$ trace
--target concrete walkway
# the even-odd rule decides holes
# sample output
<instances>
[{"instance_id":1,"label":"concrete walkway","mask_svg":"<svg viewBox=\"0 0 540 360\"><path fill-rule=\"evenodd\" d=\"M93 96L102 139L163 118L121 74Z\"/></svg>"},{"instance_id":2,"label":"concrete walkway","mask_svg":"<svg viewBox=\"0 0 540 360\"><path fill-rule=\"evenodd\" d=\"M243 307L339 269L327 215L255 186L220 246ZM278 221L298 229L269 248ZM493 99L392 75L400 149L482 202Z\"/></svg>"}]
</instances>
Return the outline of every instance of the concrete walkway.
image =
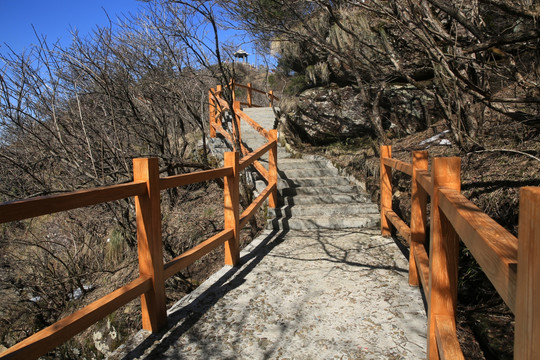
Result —
<instances>
[{"instance_id":1,"label":"concrete walkway","mask_svg":"<svg viewBox=\"0 0 540 360\"><path fill-rule=\"evenodd\" d=\"M113 355L112 359L425 359L426 335L426 316L419 289L407 286L407 259L392 239L379 236L377 229L319 230L310 231L268 230L242 252L241 266L237 268L225 267L169 310L169 329L159 334L151 335L144 331L140 332Z\"/></svg>"}]
</instances>

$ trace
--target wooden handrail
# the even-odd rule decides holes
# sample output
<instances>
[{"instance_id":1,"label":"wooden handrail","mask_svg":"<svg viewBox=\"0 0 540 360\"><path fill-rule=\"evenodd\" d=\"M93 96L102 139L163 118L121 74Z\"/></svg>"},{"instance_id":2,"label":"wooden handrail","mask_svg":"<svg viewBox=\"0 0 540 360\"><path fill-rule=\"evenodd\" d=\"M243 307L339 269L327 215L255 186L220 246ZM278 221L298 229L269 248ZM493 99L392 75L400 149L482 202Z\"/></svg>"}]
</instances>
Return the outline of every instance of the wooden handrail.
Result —
<instances>
[{"instance_id":1,"label":"wooden handrail","mask_svg":"<svg viewBox=\"0 0 540 360\"><path fill-rule=\"evenodd\" d=\"M223 167L221 168L201 171L178 175L175 175L160 179L160 190L163 190L175 187L179 187L195 183L202 182L218 178L221 178L232 175L232 167Z\"/></svg>"},{"instance_id":2,"label":"wooden handrail","mask_svg":"<svg viewBox=\"0 0 540 360\"><path fill-rule=\"evenodd\" d=\"M244 120L261 135L266 138L268 138L268 131L261 126L252 119L245 113L243 111L239 110L237 113L238 117L239 116Z\"/></svg>"},{"instance_id":3,"label":"wooden handrail","mask_svg":"<svg viewBox=\"0 0 540 360\"><path fill-rule=\"evenodd\" d=\"M410 242L411 236L411 232L410 228L393 210L389 209L385 210L385 217L390 221L390 222L407 241L409 244Z\"/></svg>"},{"instance_id":4,"label":"wooden handrail","mask_svg":"<svg viewBox=\"0 0 540 360\"><path fill-rule=\"evenodd\" d=\"M136 207L139 277L133 281L22 341L0 354L0 358L19 359L29 359L41 356L127 303L140 296L143 328L155 332L163 328L167 322L165 303L164 281L220 245L225 243L225 264L236 266L239 259L239 233L267 198L271 207L275 207L277 203L277 131L264 129L251 119L247 119L248 123L268 139L267 143L249 154L245 146L240 149L245 156L241 160L238 152L225 153L225 167L160 178L157 158L134 159L133 174L134 182L109 186L0 204L0 223L10 222L82 207L134 197ZM224 205L225 229L163 265L161 237L160 191L167 189L209 180L224 177ZM268 181L267 188L239 215L239 183L240 171L253 164ZM215 119L228 104L217 96L221 91L220 87L209 91L210 123L210 135L220 132L232 143L232 138ZM265 152L269 152L269 167L267 171L258 161ZM238 114L246 120L247 115L236 108Z\"/></svg>"},{"instance_id":5,"label":"wooden handrail","mask_svg":"<svg viewBox=\"0 0 540 360\"><path fill-rule=\"evenodd\" d=\"M3 352L0 357L4 359L34 359L50 351L63 343L127 303L133 300L142 294L151 290L152 286L150 277L139 277L128 284L112 292L98 300L68 316L58 321L52 325L36 333Z\"/></svg>"},{"instance_id":6,"label":"wooden handrail","mask_svg":"<svg viewBox=\"0 0 540 360\"><path fill-rule=\"evenodd\" d=\"M171 260L164 265L164 277L167 279L184 269L226 241L229 241L233 235L233 229L226 229L204 241L198 245Z\"/></svg>"},{"instance_id":7,"label":"wooden handrail","mask_svg":"<svg viewBox=\"0 0 540 360\"><path fill-rule=\"evenodd\" d=\"M515 300L517 284L517 267L518 239L486 214L459 192L448 189L441 189L439 206L453 226L460 237L510 309L515 313Z\"/></svg>"},{"instance_id":8,"label":"wooden handrail","mask_svg":"<svg viewBox=\"0 0 540 360\"><path fill-rule=\"evenodd\" d=\"M457 299L457 280L458 240L463 241L505 302L516 316L515 329L514 359L540 359L540 343L537 338L540 333L540 290L536 285L540 276L540 188L521 188L520 202L519 240L477 207L460 193L459 158L433 158L431 174L427 171L427 152L413 152L413 160L411 164L391 158L391 146L381 146L380 172L381 176L381 233L389 236L392 224L410 244L410 265L409 284L422 285L428 301L428 359L463 359L456 333L455 310ZM392 209L392 191L391 182L392 170L400 171L412 176L411 223L410 228ZM425 233L427 205L426 196L431 195L431 232L428 238ZM426 250L426 241L429 241L429 257Z\"/></svg>"},{"instance_id":9,"label":"wooden handrail","mask_svg":"<svg viewBox=\"0 0 540 360\"><path fill-rule=\"evenodd\" d=\"M276 182L267 186L261 193L244 211L240 217L240 228L243 228L254 214L261 206L266 199L274 192L277 186Z\"/></svg>"},{"instance_id":10,"label":"wooden handrail","mask_svg":"<svg viewBox=\"0 0 540 360\"><path fill-rule=\"evenodd\" d=\"M92 205L119 200L124 198L142 195L146 192L146 183L142 181L134 181L129 183L82 190L73 192L13 201L6 203L0 205L0 223L16 221L69 210Z\"/></svg>"},{"instance_id":11,"label":"wooden handrail","mask_svg":"<svg viewBox=\"0 0 540 360\"><path fill-rule=\"evenodd\" d=\"M251 165L259 158L264 154L267 152L275 145L274 142L269 142L267 143L262 145L262 146L250 153L240 160L239 164L240 168L240 171L244 170L245 168Z\"/></svg>"},{"instance_id":12,"label":"wooden handrail","mask_svg":"<svg viewBox=\"0 0 540 360\"><path fill-rule=\"evenodd\" d=\"M384 158L383 161L384 164L392 168L400 171L410 176L412 176L412 164L407 163L396 159L390 158Z\"/></svg>"}]
</instances>

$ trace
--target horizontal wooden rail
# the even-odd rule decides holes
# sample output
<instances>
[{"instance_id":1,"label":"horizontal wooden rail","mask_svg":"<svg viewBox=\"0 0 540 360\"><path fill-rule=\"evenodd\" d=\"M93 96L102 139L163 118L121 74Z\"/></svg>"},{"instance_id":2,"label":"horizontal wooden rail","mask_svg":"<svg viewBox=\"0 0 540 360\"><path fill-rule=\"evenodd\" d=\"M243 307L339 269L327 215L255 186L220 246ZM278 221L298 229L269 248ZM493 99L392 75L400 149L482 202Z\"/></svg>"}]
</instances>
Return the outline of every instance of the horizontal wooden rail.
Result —
<instances>
[{"instance_id":1,"label":"horizontal wooden rail","mask_svg":"<svg viewBox=\"0 0 540 360\"><path fill-rule=\"evenodd\" d=\"M128 284L124 286L68 316L58 321L52 325L38 332L15 345L4 352L0 356L4 359L19 359L24 360L36 358L52 350L85 329L152 288L152 282L150 277L139 277Z\"/></svg>"},{"instance_id":2,"label":"horizontal wooden rail","mask_svg":"<svg viewBox=\"0 0 540 360\"><path fill-rule=\"evenodd\" d=\"M272 193L277 187L276 183L272 183L267 186L261 193L244 211L240 217L239 228L243 228L263 203Z\"/></svg>"},{"instance_id":3,"label":"horizontal wooden rail","mask_svg":"<svg viewBox=\"0 0 540 360\"><path fill-rule=\"evenodd\" d=\"M230 134L225 131L222 126L214 124L211 124L212 127L216 130L232 144L234 144L234 142Z\"/></svg>"},{"instance_id":4,"label":"horizontal wooden rail","mask_svg":"<svg viewBox=\"0 0 540 360\"><path fill-rule=\"evenodd\" d=\"M274 95L269 93L265 91L254 88L247 85L239 84L235 82L234 83L234 87L242 88L250 90L254 92L255 92L266 95L271 96L276 100L279 101L279 98Z\"/></svg>"},{"instance_id":5,"label":"horizontal wooden rail","mask_svg":"<svg viewBox=\"0 0 540 360\"><path fill-rule=\"evenodd\" d=\"M517 267L518 239L477 207L459 192L442 188L439 205L459 236L481 267L510 309L515 313L515 298L517 282Z\"/></svg>"},{"instance_id":6,"label":"horizontal wooden rail","mask_svg":"<svg viewBox=\"0 0 540 360\"><path fill-rule=\"evenodd\" d=\"M389 166L394 169L398 170L410 176L412 176L412 165L408 163L396 159L390 158L384 158L383 162L384 162L385 165Z\"/></svg>"},{"instance_id":7,"label":"horizontal wooden rail","mask_svg":"<svg viewBox=\"0 0 540 360\"><path fill-rule=\"evenodd\" d=\"M428 172L424 170L418 170L416 171L417 175L417 180L418 184L426 191L427 195L428 193L431 197L433 194L433 183L431 177L430 177Z\"/></svg>"},{"instance_id":8,"label":"horizontal wooden rail","mask_svg":"<svg viewBox=\"0 0 540 360\"><path fill-rule=\"evenodd\" d=\"M264 106L258 105L250 104L246 102L240 102L241 105L247 106L255 108L260 108Z\"/></svg>"},{"instance_id":9,"label":"horizontal wooden rail","mask_svg":"<svg viewBox=\"0 0 540 360\"><path fill-rule=\"evenodd\" d=\"M73 192L13 201L6 203L0 205L0 223L4 223L12 221L16 221L78 208L122 199L143 194L147 191L145 182L139 182L141 181L89 189L81 190Z\"/></svg>"},{"instance_id":10,"label":"horizontal wooden rail","mask_svg":"<svg viewBox=\"0 0 540 360\"><path fill-rule=\"evenodd\" d=\"M412 286L421 284L426 295L428 306L428 359L464 359L456 334L455 313L457 302L457 288L459 239L465 244L504 301L516 316L514 358L531 360L540 358L540 304L537 300L540 296L537 284L540 279L540 201L540 188L522 188L520 198L519 240L477 207L460 192L460 158L433 158L431 173L427 171L428 166L427 151L413 151L413 162L410 164L391 158L391 146L381 146L380 172L381 176L381 233L389 236L392 224L404 238L410 238L410 267L409 282ZM392 188L391 184L392 168L412 175L411 198L411 228L392 210ZM430 213L430 236L426 239L427 194L431 196ZM429 244L429 256L426 250Z\"/></svg>"},{"instance_id":11,"label":"horizontal wooden rail","mask_svg":"<svg viewBox=\"0 0 540 360\"><path fill-rule=\"evenodd\" d=\"M193 263L197 260L233 237L233 229L226 229L204 241L198 245L171 260L164 265L164 276L166 280Z\"/></svg>"},{"instance_id":12,"label":"horizontal wooden rail","mask_svg":"<svg viewBox=\"0 0 540 360\"><path fill-rule=\"evenodd\" d=\"M435 330L437 341L439 355L441 360L465 360L460 348L459 342L457 338L455 326L453 317L439 315L435 317Z\"/></svg>"},{"instance_id":13,"label":"horizontal wooden rail","mask_svg":"<svg viewBox=\"0 0 540 360\"><path fill-rule=\"evenodd\" d=\"M252 152L247 154L239 161L240 171L244 170L247 167L252 164L264 154L270 150L273 146L277 146L275 141L271 142L268 142Z\"/></svg>"},{"instance_id":14,"label":"horizontal wooden rail","mask_svg":"<svg viewBox=\"0 0 540 360\"><path fill-rule=\"evenodd\" d=\"M232 175L232 167L223 167L221 168L201 171L178 175L171 176L163 178L160 178L160 190L170 189L169 188L185 186L191 184L201 182Z\"/></svg>"},{"instance_id":15,"label":"horizontal wooden rail","mask_svg":"<svg viewBox=\"0 0 540 360\"><path fill-rule=\"evenodd\" d=\"M266 138L268 138L269 134L267 130L266 130L252 119L245 113L242 111L238 111L237 114L239 117L245 121L261 135Z\"/></svg>"},{"instance_id":16,"label":"horizontal wooden rail","mask_svg":"<svg viewBox=\"0 0 540 360\"><path fill-rule=\"evenodd\" d=\"M422 288L425 294L429 294L429 274L430 270L429 263L429 258L426 250L424 246L419 246L413 250L413 255L415 259L418 275L421 281Z\"/></svg>"},{"instance_id":17,"label":"horizontal wooden rail","mask_svg":"<svg viewBox=\"0 0 540 360\"><path fill-rule=\"evenodd\" d=\"M399 233L402 236L406 239L408 243L410 243L411 237L411 231L409 227L394 211L389 209L385 211L385 215L387 218L389 220Z\"/></svg>"}]
</instances>

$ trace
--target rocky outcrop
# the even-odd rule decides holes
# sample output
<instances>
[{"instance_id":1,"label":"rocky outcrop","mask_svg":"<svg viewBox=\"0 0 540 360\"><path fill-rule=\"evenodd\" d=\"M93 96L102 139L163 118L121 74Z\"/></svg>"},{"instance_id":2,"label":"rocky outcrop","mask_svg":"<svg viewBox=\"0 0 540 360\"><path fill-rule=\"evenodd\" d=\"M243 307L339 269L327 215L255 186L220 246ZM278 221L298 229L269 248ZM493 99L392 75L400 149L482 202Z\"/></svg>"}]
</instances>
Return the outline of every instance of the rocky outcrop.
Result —
<instances>
[{"instance_id":1,"label":"rocky outcrop","mask_svg":"<svg viewBox=\"0 0 540 360\"><path fill-rule=\"evenodd\" d=\"M361 96L352 86L340 87L332 86L330 87L319 87L306 90L299 95L291 109L287 109L288 119L303 140L315 144L329 143L349 138L375 135L375 131L368 115L369 109L364 106ZM435 112L433 104L421 91L409 85L397 84L389 84L382 94L379 109L384 130L395 133L408 134L423 130L431 124Z\"/></svg>"},{"instance_id":2,"label":"rocky outcrop","mask_svg":"<svg viewBox=\"0 0 540 360\"><path fill-rule=\"evenodd\" d=\"M341 87L321 87L309 89L301 93L295 106L289 114L289 119L299 131L301 136L306 140L312 143L327 143L332 142L344 137L350 137L359 136L373 133L372 128L368 118L365 114L361 99L351 86Z\"/></svg>"}]
</instances>

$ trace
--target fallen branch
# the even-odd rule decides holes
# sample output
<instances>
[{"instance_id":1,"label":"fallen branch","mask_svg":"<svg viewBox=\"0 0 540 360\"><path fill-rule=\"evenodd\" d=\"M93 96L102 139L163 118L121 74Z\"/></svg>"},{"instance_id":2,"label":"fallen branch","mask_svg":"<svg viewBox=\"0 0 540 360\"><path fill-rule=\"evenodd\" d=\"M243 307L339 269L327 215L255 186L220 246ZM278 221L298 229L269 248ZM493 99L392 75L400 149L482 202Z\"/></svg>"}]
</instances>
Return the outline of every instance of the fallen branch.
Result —
<instances>
[{"instance_id":1,"label":"fallen branch","mask_svg":"<svg viewBox=\"0 0 540 360\"><path fill-rule=\"evenodd\" d=\"M466 155L474 154L475 153L494 152L507 152L514 153L526 156L531 158L535 160L540 162L540 158L524 152L516 150L504 149L488 149L486 150L480 150L467 153Z\"/></svg>"}]
</instances>

